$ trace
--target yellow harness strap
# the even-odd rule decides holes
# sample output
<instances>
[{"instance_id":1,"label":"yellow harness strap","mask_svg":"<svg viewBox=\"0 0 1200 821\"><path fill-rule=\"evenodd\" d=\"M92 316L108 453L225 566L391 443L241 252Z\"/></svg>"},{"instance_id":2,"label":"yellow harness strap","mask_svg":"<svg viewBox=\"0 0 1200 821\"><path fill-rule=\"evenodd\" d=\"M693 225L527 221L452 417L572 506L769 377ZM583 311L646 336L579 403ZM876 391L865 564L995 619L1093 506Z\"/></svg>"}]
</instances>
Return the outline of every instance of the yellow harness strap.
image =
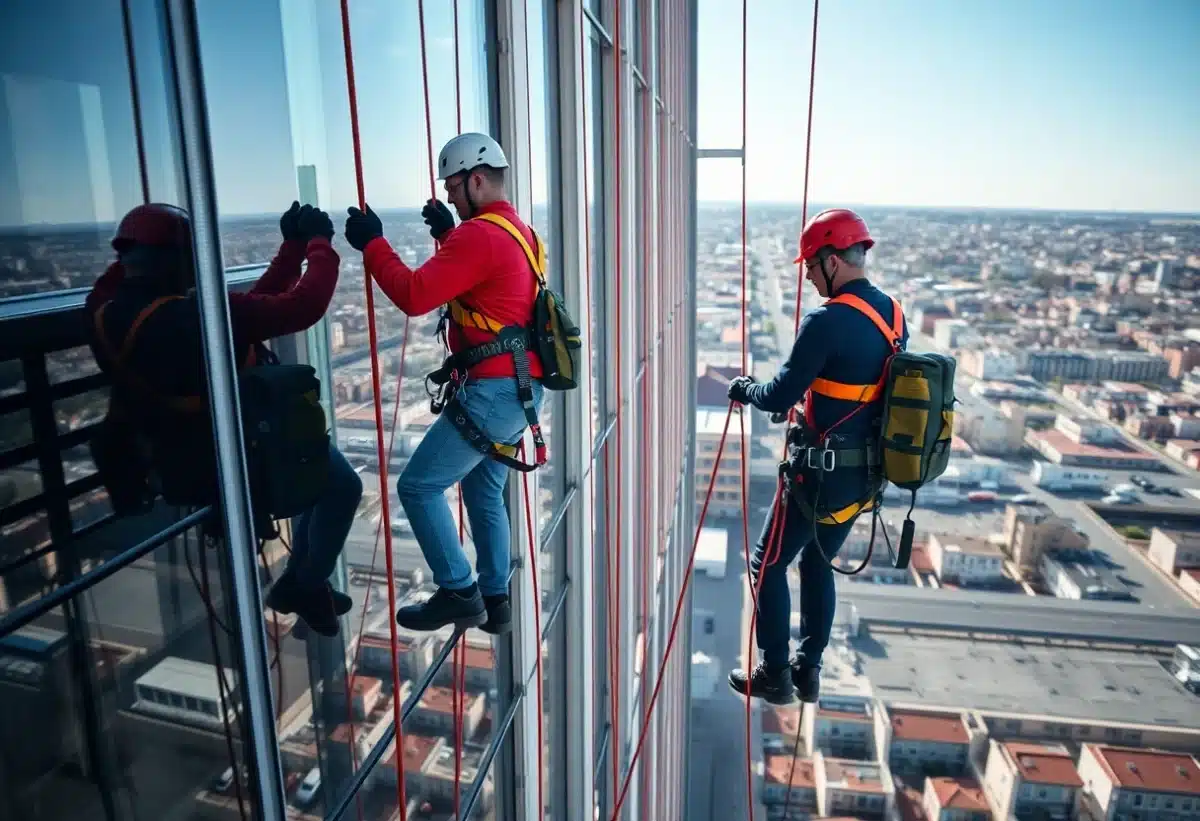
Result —
<instances>
[{"instance_id":1,"label":"yellow harness strap","mask_svg":"<svg viewBox=\"0 0 1200 821\"><path fill-rule=\"evenodd\" d=\"M535 294L538 288L545 286L546 254L545 246L540 236L533 232L537 245L537 253L532 249L524 236L511 221L501 215L493 213L485 213L473 218L486 221L501 227L519 243L536 275ZM504 326L493 319L464 305L459 299L449 301L449 306L452 320L461 327L470 327L498 334Z\"/></svg>"}]
</instances>

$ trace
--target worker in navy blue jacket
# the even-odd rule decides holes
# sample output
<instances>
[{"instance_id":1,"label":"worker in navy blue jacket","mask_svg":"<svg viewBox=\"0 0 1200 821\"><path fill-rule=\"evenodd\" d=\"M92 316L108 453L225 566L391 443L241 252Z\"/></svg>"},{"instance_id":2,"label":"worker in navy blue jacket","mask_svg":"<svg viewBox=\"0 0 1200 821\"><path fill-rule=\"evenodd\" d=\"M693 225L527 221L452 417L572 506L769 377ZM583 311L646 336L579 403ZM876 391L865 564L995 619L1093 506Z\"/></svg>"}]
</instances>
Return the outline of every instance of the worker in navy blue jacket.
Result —
<instances>
[{"instance_id":1,"label":"worker in navy blue jacket","mask_svg":"<svg viewBox=\"0 0 1200 821\"><path fill-rule=\"evenodd\" d=\"M880 489L876 457L867 445L877 439L882 407L882 376L890 355L906 346L908 334L899 303L865 278L865 254L874 244L864 221L848 209L834 209L817 214L802 231L799 262L806 266L805 276L828 302L804 317L788 360L770 382L760 384L744 374L730 381L729 399L780 415L804 400L804 421L798 430L805 438L795 483L789 482L781 539L771 533L780 498L776 498L751 562L754 581L762 574L758 603L757 641L763 659L752 671L734 670L728 678L735 692L777 703L790 703L797 694L804 703L817 701L821 657L827 645L836 607L834 576L829 562L837 555L858 514L871 508ZM798 653L789 661L790 595L785 572L798 555L800 563L800 640Z\"/></svg>"}]
</instances>

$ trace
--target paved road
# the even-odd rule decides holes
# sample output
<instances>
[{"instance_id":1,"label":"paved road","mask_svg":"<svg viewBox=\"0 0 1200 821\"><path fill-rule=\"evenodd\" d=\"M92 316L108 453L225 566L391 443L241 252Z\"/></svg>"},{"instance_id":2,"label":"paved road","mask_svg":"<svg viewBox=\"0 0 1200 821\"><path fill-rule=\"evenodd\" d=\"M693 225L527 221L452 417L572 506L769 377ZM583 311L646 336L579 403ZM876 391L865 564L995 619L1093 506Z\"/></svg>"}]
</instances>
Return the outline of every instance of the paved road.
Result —
<instances>
[{"instance_id":1,"label":"paved road","mask_svg":"<svg viewBox=\"0 0 1200 821\"><path fill-rule=\"evenodd\" d=\"M860 585L844 585L839 596L854 603L864 621L903 626L1000 631L1031 635L1171 645L1183 642L1194 642L1200 634L1200 611L1162 611L1135 604L1066 600L1043 597L1036 598L989 592L943 590L935 592L919 588Z\"/></svg>"},{"instance_id":2,"label":"paved road","mask_svg":"<svg viewBox=\"0 0 1200 821\"><path fill-rule=\"evenodd\" d=\"M724 821L751 817L746 807L745 732L745 702L728 689L723 679L729 670L744 663L749 598L745 580L745 562L740 521L730 520L726 528L729 534L726 576L715 580L702 573L696 573L693 582L693 613L692 652L702 652L716 660L719 677L714 698L693 698L691 710L692 729L688 809L685 817L691 821ZM758 758L761 754L760 734L761 720L756 707L752 720L752 744ZM765 507L751 511L751 540L755 539L766 513ZM761 805L755 811L754 818L765 818ZM711 617L712 633L706 633L706 622Z\"/></svg>"}]
</instances>

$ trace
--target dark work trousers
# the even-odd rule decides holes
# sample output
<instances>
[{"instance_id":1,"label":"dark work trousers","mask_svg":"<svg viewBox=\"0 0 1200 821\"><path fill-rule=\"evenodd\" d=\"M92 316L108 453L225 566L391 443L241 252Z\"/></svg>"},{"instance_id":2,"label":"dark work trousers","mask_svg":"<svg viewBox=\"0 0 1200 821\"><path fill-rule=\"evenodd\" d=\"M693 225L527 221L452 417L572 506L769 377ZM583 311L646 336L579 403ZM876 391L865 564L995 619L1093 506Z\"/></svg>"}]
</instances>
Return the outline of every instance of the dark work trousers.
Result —
<instances>
[{"instance_id":1,"label":"dark work trousers","mask_svg":"<svg viewBox=\"0 0 1200 821\"><path fill-rule=\"evenodd\" d=\"M772 523L781 500L778 493L764 526L751 561L752 581L756 584L761 569L762 579L758 600L757 643L767 667L778 668L788 664L791 599L787 575L788 568L799 557L800 583L800 637L798 661L802 665L820 666L821 656L828 643L836 608L835 574L822 554L831 560L836 556L850 531L853 521L838 525L817 525L816 533L820 546L815 541L812 521L802 513L795 503L788 501L783 519L783 534L777 557L762 569L772 544Z\"/></svg>"}]
</instances>

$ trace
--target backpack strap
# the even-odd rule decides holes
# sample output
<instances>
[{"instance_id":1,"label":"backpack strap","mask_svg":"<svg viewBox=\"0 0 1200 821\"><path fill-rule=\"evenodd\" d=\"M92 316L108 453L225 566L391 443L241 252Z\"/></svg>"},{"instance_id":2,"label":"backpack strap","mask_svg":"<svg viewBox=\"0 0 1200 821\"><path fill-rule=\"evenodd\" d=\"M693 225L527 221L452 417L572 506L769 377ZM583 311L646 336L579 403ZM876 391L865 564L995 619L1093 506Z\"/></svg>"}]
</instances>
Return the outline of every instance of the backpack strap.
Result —
<instances>
[{"instance_id":1,"label":"backpack strap","mask_svg":"<svg viewBox=\"0 0 1200 821\"><path fill-rule=\"evenodd\" d=\"M545 286L546 258L545 245L538 234L530 228L531 233L533 233L537 246L536 255L523 235L510 220L500 215L493 213L479 214L475 219L487 221L500 227L508 233L518 242L525 254L538 280L538 285Z\"/></svg>"},{"instance_id":2,"label":"backpack strap","mask_svg":"<svg viewBox=\"0 0 1200 821\"><path fill-rule=\"evenodd\" d=\"M523 235L510 220L498 214L492 213L485 213L473 218L497 225L508 233L519 243L535 275L534 296L545 285L546 251L544 243L539 235L531 228L537 247L536 254ZM502 324L480 312L471 308L457 298L448 303L451 320L460 326L474 328L497 334L504 328Z\"/></svg>"},{"instance_id":3,"label":"backpack strap","mask_svg":"<svg viewBox=\"0 0 1200 821\"><path fill-rule=\"evenodd\" d=\"M131 354L138 333L146 321L160 308L167 303L184 298L177 295L158 297L139 311L123 338L118 350L112 343L107 334L104 323L104 313L110 303L104 303L92 314L97 340L112 363L117 374L139 392L155 401L181 413L194 413L203 410L204 406L203 398L195 395L178 397L166 396L156 391L132 369L126 367L126 362Z\"/></svg>"},{"instance_id":4,"label":"backpack strap","mask_svg":"<svg viewBox=\"0 0 1200 821\"><path fill-rule=\"evenodd\" d=\"M830 300L828 304L843 304L854 308L869 318L883 334L894 350L898 350L903 330L903 316L900 304L894 297L889 297L893 305L893 322L890 327L872 306L860 297L854 294L844 293Z\"/></svg>"}]
</instances>

